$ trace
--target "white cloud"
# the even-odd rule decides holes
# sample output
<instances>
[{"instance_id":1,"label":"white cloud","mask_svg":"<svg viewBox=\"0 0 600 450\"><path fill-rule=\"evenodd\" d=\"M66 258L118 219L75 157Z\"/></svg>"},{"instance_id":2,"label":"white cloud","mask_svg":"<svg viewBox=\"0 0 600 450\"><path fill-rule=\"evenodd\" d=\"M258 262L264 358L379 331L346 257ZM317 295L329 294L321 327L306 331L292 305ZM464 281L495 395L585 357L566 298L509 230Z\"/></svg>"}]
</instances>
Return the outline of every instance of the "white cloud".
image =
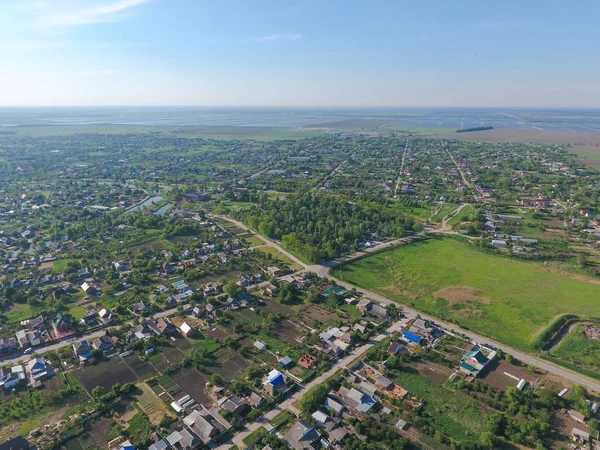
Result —
<instances>
[{"instance_id":1,"label":"white cloud","mask_svg":"<svg viewBox=\"0 0 600 450\"><path fill-rule=\"evenodd\" d=\"M268 42L286 40L293 41L302 39L304 37L300 34L294 33L284 33L282 34L274 34L261 37L255 39L251 39L250 42Z\"/></svg>"},{"instance_id":2,"label":"white cloud","mask_svg":"<svg viewBox=\"0 0 600 450\"><path fill-rule=\"evenodd\" d=\"M48 15L47 20L51 25L67 26L84 25L98 23L114 22L122 19L124 15L128 15L127 11L133 8L149 2L151 0L120 0L112 2L100 4L90 7L76 9L69 11L51 12Z\"/></svg>"}]
</instances>

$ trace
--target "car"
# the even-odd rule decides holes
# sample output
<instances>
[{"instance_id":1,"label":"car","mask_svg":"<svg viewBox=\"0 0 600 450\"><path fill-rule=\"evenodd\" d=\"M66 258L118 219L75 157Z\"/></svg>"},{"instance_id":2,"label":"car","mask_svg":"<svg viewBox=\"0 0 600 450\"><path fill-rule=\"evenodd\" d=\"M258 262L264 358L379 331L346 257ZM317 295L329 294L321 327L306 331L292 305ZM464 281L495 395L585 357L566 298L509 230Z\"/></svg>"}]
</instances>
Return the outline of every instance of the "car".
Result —
<instances>
[{"instance_id":1,"label":"car","mask_svg":"<svg viewBox=\"0 0 600 450\"><path fill-rule=\"evenodd\" d=\"M29 348L27 349L22 353L28 355L33 353L34 352L33 348Z\"/></svg>"}]
</instances>

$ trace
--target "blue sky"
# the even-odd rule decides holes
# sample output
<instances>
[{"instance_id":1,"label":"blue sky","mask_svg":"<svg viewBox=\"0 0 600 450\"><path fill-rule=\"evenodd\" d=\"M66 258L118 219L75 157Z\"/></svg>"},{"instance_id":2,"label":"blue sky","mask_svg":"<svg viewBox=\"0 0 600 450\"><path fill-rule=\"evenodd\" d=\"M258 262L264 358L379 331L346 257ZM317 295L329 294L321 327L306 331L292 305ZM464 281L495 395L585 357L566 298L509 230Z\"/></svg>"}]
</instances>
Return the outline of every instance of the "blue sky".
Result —
<instances>
[{"instance_id":1,"label":"blue sky","mask_svg":"<svg viewBox=\"0 0 600 450\"><path fill-rule=\"evenodd\" d=\"M596 0L492 1L317 0L0 0L0 105L250 105L297 106L577 106L600 107L600 3Z\"/></svg>"}]
</instances>

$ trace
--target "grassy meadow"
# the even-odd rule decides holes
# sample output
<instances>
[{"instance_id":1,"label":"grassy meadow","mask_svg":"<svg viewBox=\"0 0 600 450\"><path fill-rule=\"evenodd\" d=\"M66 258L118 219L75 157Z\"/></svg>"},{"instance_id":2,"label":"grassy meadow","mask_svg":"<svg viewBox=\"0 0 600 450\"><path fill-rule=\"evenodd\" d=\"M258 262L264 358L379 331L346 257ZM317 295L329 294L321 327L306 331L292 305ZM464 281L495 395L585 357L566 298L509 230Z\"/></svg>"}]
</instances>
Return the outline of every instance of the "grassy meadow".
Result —
<instances>
[{"instance_id":1,"label":"grassy meadow","mask_svg":"<svg viewBox=\"0 0 600 450\"><path fill-rule=\"evenodd\" d=\"M565 335L558 345L549 351L549 356L566 362L570 365L597 374L600 366L600 340L591 340L586 337L583 331L584 324L580 324L573 327L568 334Z\"/></svg>"},{"instance_id":2,"label":"grassy meadow","mask_svg":"<svg viewBox=\"0 0 600 450\"><path fill-rule=\"evenodd\" d=\"M597 300L600 293L600 285L581 276L548 268L539 263L520 261L483 252L465 241L455 238L434 238L385 251L337 268L334 274L340 279L376 292L425 312L456 323L463 327L480 333L519 349L532 350L536 334L552 323L555 318L563 314L572 314L583 318L600 317L600 305Z\"/></svg>"}]
</instances>

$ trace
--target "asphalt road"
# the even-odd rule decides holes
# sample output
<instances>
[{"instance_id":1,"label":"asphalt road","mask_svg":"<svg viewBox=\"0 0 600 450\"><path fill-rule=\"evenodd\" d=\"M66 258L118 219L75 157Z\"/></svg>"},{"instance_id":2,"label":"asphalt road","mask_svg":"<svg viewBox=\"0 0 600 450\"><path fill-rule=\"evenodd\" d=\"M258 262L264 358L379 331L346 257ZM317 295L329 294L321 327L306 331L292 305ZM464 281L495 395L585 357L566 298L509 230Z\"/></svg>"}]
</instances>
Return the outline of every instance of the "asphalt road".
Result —
<instances>
[{"instance_id":1,"label":"asphalt road","mask_svg":"<svg viewBox=\"0 0 600 450\"><path fill-rule=\"evenodd\" d=\"M219 216L256 235L268 245L273 247L293 260L303 267L305 272L314 272L320 277L329 279L350 290L356 288L359 293L382 304L395 304L403 307L403 313L411 319L417 316L435 323L443 329L466 337L479 344L487 344L500 349L505 353L509 354L526 364L566 379L600 393L600 383L590 378L537 357L517 350L500 343L494 340L446 322L391 300L377 293L362 289L354 285L338 279L330 274L330 269L343 262L353 260L371 253L375 253L388 247L403 244L422 237L427 234L441 233L448 234L457 234L447 231L429 230L419 234L386 242L350 255L319 264L311 265L306 264L293 255L286 251L278 244L257 234L240 222L236 221L224 216Z\"/></svg>"},{"instance_id":2,"label":"asphalt road","mask_svg":"<svg viewBox=\"0 0 600 450\"><path fill-rule=\"evenodd\" d=\"M394 332L401 330L410 319L405 317L391 325L388 329L366 343L359 347L354 348L350 354L344 358L336 362L329 370L302 387L284 401L271 410L264 414L261 419L248 425L245 429L235 434L232 440L216 448L220 450L227 450L235 445L241 448L245 447L243 440L254 431L262 426L269 430L273 427L268 423L272 420L280 413L285 410L291 411L298 416L301 412L293 405L309 390L313 387L323 383L341 369L351 366L354 361L382 340Z\"/></svg>"}]
</instances>

